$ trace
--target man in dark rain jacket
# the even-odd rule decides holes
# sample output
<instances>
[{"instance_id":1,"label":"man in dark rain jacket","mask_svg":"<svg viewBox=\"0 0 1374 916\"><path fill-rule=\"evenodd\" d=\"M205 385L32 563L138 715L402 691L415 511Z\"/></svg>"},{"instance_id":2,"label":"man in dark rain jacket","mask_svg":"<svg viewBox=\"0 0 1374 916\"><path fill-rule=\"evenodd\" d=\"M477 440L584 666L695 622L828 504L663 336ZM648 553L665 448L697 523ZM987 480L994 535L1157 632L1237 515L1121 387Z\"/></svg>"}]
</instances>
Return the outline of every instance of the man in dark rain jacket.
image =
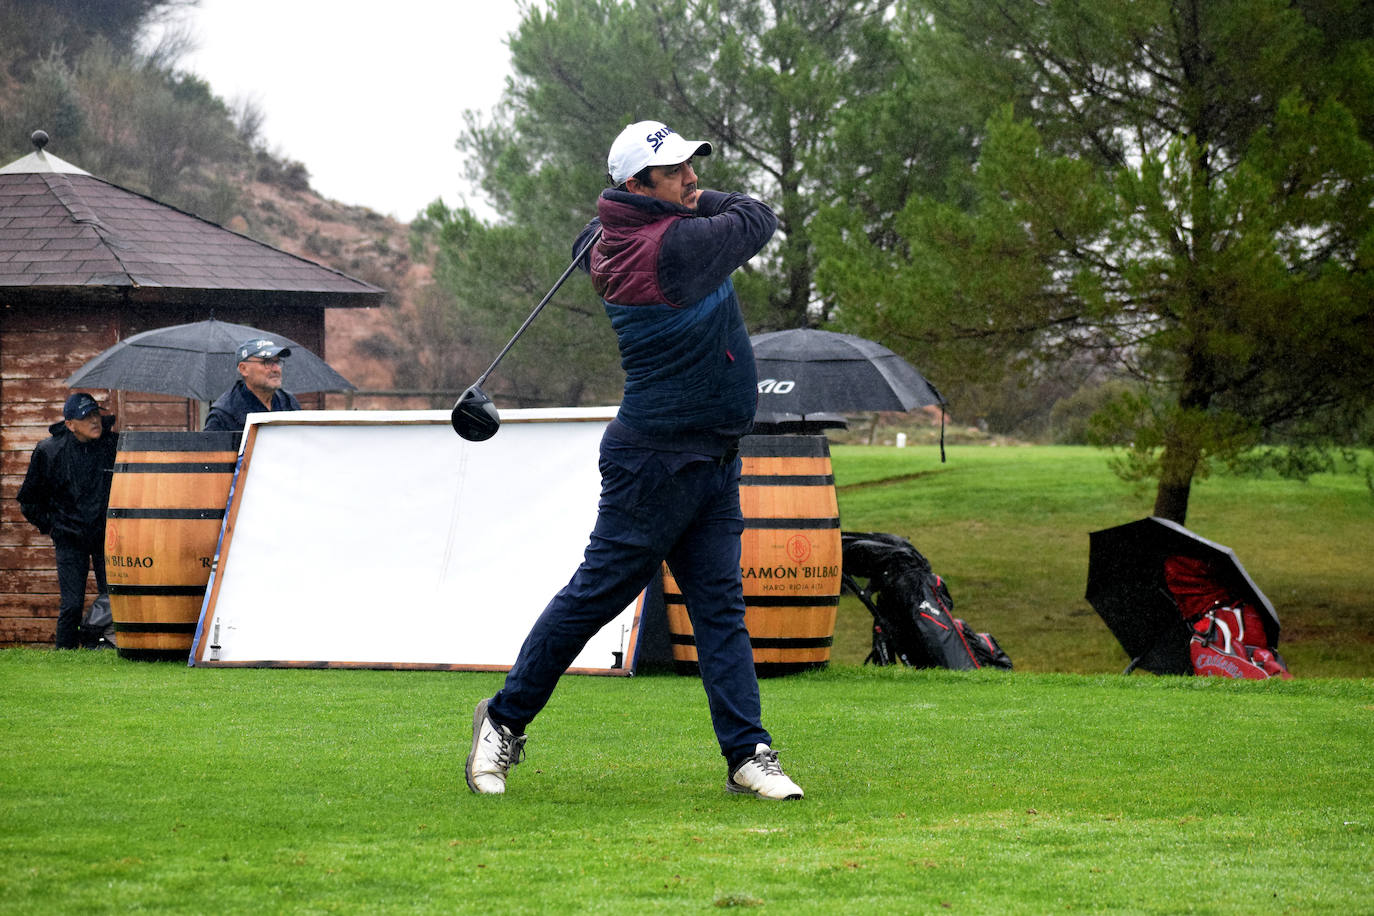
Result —
<instances>
[{"instance_id":1,"label":"man in dark rain jacket","mask_svg":"<svg viewBox=\"0 0 1374 916\"><path fill-rule=\"evenodd\" d=\"M241 344L237 351L237 367L240 377L230 389L213 403L202 430L241 432L245 429L247 414L268 411L301 410L300 402L293 395L282 388L283 371L282 360L290 356L291 350L267 339L252 339Z\"/></svg>"},{"instance_id":2,"label":"man in dark rain jacket","mask_svg":"<svg viewBox=\"0 0 1374 916\"><path fill-rule=\"evenodd\" d=\"M104 552L105 522L117 444L114 415L104 415L94 396L80 391L68 397L63 407L63 420L48 427L52 435L35 447L25 479L17 496L24 517L42 533L51 536L55 547L60 599L55 643L58 649L78 649L82 643L81 624L88 575L93 569L99 593L107 592Z\"/></svg>"}]
</instances>

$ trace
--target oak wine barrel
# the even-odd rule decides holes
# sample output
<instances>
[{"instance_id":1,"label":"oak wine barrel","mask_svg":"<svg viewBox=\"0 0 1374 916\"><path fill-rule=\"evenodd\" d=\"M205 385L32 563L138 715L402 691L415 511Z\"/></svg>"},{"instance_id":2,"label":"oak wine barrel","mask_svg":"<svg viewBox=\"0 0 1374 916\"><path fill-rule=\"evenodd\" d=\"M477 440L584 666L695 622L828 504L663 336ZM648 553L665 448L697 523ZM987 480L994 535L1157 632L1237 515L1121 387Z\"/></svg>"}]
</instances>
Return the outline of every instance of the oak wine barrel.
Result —
<instances>
[{"instance_id":1,"label":"oak wine barrel","mask_svg":"<svg viewBox=\"0 0 1374 916\"><path fill-rule=\"evenodd\" d=\"M212 567L236 464L239 434L232 432L129 432L120 434L107 515L105 549L106 569L118 655L135 660L187 660Z\"/></svg>"},{"instance_id":2,"label":"oak wine barrel","mask_svg":"<svg viewBox=\"0 0 1374 916\"><path fill-rule=\"evenodd\" d=\"M741 540L741 565L747 625L757 674L763 678L826 666L829 662L841 585L842 546L836 494L827 437L821 435L762 435L745 437L741 442L740 500L745 527ZM699 674L693 632L681 590L666 565L663 570L663 590L675 671L685 674Z\"/></svg>"}]
</instances>

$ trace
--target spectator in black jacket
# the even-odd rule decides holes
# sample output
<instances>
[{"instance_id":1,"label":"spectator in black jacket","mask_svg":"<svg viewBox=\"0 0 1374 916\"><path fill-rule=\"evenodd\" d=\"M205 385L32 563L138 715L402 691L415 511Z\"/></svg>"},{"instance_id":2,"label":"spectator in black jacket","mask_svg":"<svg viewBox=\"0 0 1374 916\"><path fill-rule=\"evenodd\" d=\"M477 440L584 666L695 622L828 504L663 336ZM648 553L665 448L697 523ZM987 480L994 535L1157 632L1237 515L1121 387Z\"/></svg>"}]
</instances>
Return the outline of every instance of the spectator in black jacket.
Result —
<instances>
[{"instance_id":1,"label":"spectator in black jacket","mask_svg":"<svg viewBox=\"0 0 1374 916\"><path fill-rule=\"evenodd\" d=\"M277 345L269 339L253 339L243 343L237 351L239 378L231 389L212 404L203 431L222 431L243 432L248 414L263 411L300 410L301 406L296 398L282 388L282 360L290 356L291 349Z\"/></svg>"},{"instance_id":2,"label":"spectator in black jacket","mask_svg":"<svg viewBox=\"0 0 1374 916\"><path fill-rule=\"evenodd\" d=\"M105 415L92 395L80 391L68 397L63 408L63 420L48 427L52 435L35 447L25 479L17 496L23 514L41 533L51 536L55 547L60 599L55 643L58 649L79 648L82 641L80 628L88 575L93 569L99 593L107 592L104 555L105 522L117 445L114 415Z\"/></svg>"}]
</instances>

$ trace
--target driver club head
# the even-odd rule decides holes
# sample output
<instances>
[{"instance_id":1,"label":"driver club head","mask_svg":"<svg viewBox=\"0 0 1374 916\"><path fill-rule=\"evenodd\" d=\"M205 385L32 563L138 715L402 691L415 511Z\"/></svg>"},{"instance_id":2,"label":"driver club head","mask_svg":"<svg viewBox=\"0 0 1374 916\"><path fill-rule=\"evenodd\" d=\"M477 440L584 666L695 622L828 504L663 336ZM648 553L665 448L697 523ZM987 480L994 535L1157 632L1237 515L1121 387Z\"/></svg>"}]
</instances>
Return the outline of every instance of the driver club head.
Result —
<instances>
[{"instance_id":1,"label":"driver club head","mask_svg":"<svg viewBox=\"0 0 1374 916\"><path fill-rule=\"evenodd\" d=\"M451 414L451 423L456 433L463 439L475 442L487 440L496 434L500 427L500 416L493 402L479 386L473 385L462 393L455 404Z\"/></svg>"}]
</instances>

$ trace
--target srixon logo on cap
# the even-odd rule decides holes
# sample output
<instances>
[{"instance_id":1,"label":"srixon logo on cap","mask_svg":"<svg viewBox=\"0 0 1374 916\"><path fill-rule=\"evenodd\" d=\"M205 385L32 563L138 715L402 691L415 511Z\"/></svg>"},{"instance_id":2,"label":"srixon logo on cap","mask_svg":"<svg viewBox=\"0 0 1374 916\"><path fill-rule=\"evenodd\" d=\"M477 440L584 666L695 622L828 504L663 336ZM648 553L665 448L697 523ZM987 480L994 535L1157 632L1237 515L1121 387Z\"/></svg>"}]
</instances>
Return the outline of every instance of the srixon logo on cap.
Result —
<instances>
[{"instance_id":1,"label":"srixon logo on cap","mask_svg":"<svg viewBox=\"0 0 1374 916\"><path fill-rule=\"evenodd\" d=\"M670 135L676 133L674 130L666 126L645 137L645 141L649 144L654 152L657 153L662 145L663 141Z\"/></svg>"}]
</instances>

